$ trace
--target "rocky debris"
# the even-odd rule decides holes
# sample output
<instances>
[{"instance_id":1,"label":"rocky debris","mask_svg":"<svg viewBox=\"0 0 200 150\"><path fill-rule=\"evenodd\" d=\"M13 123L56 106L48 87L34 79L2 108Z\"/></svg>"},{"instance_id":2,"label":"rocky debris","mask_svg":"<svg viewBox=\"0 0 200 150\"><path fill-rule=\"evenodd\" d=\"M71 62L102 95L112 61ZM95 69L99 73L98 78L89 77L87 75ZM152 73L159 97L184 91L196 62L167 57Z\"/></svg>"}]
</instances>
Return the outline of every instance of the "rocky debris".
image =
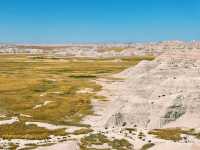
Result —
<instances>
[{"instance_id":1,"label":"rocky debris","mask_svg":"<svg viewBox=\"0 0 200 150\"><path fill-rule=\"evenodd\" d=\"M111 127L122 126L126 124L125 120L124 119L123 114L122 114L118 112L114 114L109 118L109 119L105 126L106 128Z\"/></svg>"},{"instance_id":2,"label":"rocky debris","mask_svg":"<svg viewBox=\"0 0 200 150\"><path fill-rule=\"evenodd\" d=\"M184 105L182 101L184 100L184 97L181 95L177 97L173 102L175 104L173 104L167 108L165 115L163 117L163 121L165 122L161 123L164 125L172 121L174 121L179 118L183 115L184 115L186 111L186 107Z\"/></svg>"}]
</instances>

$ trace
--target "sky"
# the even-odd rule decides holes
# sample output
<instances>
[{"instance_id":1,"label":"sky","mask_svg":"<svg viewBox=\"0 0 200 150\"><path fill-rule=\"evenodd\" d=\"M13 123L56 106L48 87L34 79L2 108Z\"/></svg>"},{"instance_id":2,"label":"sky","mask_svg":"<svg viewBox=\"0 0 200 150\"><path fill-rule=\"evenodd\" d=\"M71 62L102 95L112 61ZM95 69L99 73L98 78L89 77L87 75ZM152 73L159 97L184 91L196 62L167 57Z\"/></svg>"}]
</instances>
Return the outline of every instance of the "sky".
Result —
<instances>
[{"instance_id":1,"label":"sky","mask_svg":"<svg viewBox=\"0 0 200 150\"><path fill-rule=\"evenodd\" d=\"M200 0L0 0L0 42L23 43L56 43L79 42L144 42L151 41L174 40L200 40Z\"/></svg>"}]
</instances>

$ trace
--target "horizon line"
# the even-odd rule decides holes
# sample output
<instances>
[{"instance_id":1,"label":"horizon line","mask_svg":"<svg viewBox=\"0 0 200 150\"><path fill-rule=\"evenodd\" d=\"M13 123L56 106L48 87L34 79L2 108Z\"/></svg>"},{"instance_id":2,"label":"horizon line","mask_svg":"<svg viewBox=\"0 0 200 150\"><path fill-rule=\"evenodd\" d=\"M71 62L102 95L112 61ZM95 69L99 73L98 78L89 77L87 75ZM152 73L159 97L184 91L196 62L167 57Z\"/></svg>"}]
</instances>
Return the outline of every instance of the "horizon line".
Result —
<instances>
[{"instance_id":1,"label":"horizon line","mask_svg":"<svg viewBox=\"0 0 200 150\"><path fill-rule=\"evenodd\" d=\"M27 45L25 44L34 45L57 45L74 44L132 44L136 43L134 44L141 43L151 43L168 42L176 41L183 42L200 42L200 39L196 40L197 39L191 40L185 40L173 39L175 40L169 39L171 40L158 40L150 41L152 40L140 41L74 41L58 42L8 42L0 41L0 44L4 44L19 45Z\"/></svg>"}]
</instances>

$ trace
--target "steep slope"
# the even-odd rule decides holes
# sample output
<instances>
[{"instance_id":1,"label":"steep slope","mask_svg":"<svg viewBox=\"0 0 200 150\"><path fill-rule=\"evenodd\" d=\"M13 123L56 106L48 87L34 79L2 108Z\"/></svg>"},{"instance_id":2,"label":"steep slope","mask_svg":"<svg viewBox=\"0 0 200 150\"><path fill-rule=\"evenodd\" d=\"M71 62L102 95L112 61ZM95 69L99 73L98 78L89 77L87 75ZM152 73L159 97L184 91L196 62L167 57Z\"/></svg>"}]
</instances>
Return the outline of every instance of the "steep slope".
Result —
<instances>
[{"instance_id":1,"label":"steep slope","mask_svg":"<svg viewBox=\"0 0 200 150\"><path fill-rule=\"evenodd\" d=\"M101 94L105 95L110 101L103 104L104 109L96 112L101 116L95 117L95 122L91 119L93 126L103 126L107 128L126 125L133 126L138 126L150 129L168 127L179 127L200 128L200 117L198 116L200 104L200 62L199 60L200 52L192 52L179 52L168 54L164 54L152 62L144 61L140 63L135 67L130 68L114 76L118 78L124 78L124 81L106 82L107 81L101 82L104 86L104 90ZM97 108L100 105L95 104Z\"/></svg>"}]
</instances>

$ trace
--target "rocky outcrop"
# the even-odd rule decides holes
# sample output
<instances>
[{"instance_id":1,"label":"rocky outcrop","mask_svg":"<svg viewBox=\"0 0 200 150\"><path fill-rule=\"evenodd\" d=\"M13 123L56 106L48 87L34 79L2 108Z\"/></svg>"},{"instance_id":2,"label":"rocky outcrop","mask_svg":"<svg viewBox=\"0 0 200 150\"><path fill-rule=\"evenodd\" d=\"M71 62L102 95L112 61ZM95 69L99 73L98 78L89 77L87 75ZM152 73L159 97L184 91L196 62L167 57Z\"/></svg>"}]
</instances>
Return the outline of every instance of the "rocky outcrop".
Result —
<instances>
[{"instance_id":1,"label":"rocky outcrop","mask_svg":"<svg viewBox=\"0 0 200 150\"><path fill-rule=\"evenodd\" d=\"M183 103L184 97L181 95L179 95L174 101L173 99L173 104L166 109L166 112L162 119L164 119L161 121L163 121L161 125L162 126L172 121L175 121L176 120L186 113L186 105L185 107Z\"/></svg>"},{"instance_id":2,"label":"rocky outcrop","mask_svg":"<svg viewBox=\"0 0 200 150\"><path fill-rule=\"evenodd\" d=\"M123 114L122 114L118 112L114 114L109 118L109 119L105 126L106 128L120 126L126 125L126 122L124 117Z\"/></svg>"},{"instance_id":3,"label":"rocky outcrop","mask_svg":"<svg viewBox=\"0 0 200 150\"><path fill-rule=\"evenodd\" d=\"M124 78L124 82L104 83L104 95L107 96L110 101L105 111L101 112L102 118L99 119L100 125L104 122L104 125L109 127L118 126L122 126L125 121L127 126L132 126L136 125L141 127L150 129L168 127L189 127L189 128L196 127L200 128L200 118L199 114L200 102L200 52L196 51L173 52L164 54L153 61L143 61L136 66L128 69L114 76L115 77ZM189 119L191 123L187 123Z\"/></svg>"}]
</instances>

